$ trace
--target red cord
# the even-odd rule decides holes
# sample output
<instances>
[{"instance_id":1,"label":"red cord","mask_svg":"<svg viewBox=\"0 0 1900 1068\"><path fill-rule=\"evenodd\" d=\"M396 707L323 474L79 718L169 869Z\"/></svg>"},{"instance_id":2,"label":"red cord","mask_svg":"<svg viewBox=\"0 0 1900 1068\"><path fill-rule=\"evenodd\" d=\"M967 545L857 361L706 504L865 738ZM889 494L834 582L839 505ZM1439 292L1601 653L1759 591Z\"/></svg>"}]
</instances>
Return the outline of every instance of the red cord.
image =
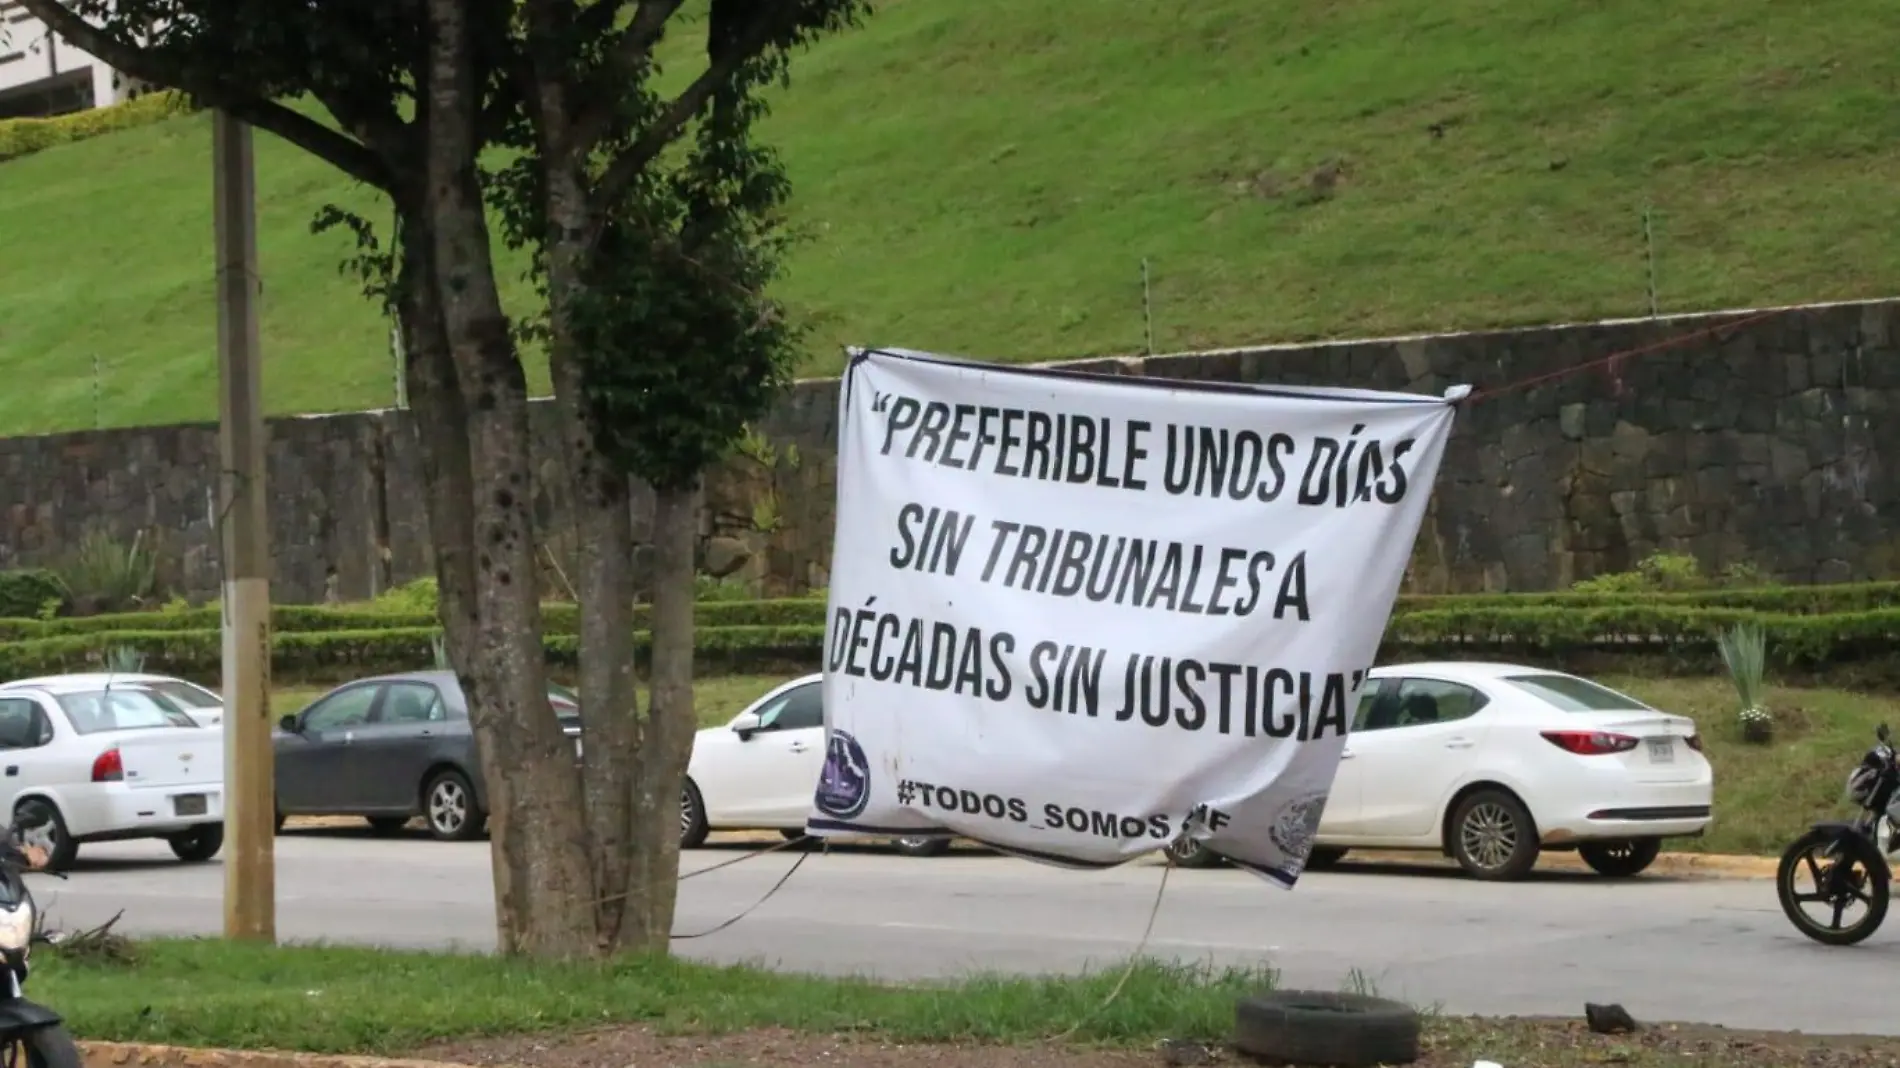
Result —
<instances>
[{"instance_id":1,"label":"red cord","mask_svg":"<svg viewBox=\"0 0 1900 1068\"><path fill-rule=\"evenodd\" d=\"M1625 350L1571 367L1527 378L1495 388L1474 390L1463 402L1467 404L1557 380L1630 358L1675 348L1695 340L1714 335L1796 310L1796 308L1778 308L1761 312L1647 345Z\"/></svg>"}]
</instances>

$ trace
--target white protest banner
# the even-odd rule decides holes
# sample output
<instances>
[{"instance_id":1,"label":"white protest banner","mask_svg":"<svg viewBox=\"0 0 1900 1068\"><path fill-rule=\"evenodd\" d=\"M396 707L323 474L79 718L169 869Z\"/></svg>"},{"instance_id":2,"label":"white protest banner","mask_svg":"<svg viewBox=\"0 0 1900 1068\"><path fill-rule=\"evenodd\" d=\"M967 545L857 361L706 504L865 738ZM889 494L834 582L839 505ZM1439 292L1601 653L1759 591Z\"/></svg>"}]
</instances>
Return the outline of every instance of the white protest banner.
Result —
<instances>
[{"instance_id":1,"label":"white protest banner","mask_svg":"<svg viewBox=\"0 0 1900 1068\"><path fill-rule=\"evenodd\" d=\"M836 517L823 688L829 752L807 827L814 835L955 833L1034 860L1108 867L1163 847L1184 833L1244 867L1290 887L1302 869L1341 755L1360 683L1377 654L1452 426L1454 405L1443 398L1343 389L1272 388L995 366L912 352L856 352L841 387Z\"/></svg>"}]
</instances>

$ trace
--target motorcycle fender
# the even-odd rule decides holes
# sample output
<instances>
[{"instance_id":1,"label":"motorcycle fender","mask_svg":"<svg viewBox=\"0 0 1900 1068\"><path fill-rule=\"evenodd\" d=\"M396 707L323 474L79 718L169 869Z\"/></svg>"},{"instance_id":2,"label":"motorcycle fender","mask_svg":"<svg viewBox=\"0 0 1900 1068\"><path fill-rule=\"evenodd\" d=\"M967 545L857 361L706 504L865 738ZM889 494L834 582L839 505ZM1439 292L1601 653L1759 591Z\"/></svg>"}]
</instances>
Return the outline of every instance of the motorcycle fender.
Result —
<instances>
[{"instance_id":1,"label":"motorcycle fender","mask_svg":"<svg viewBox=\"0 0 1900 1068\"><path fill-rule=\"evenodd\" d=\"M62 1018L58 1013L47 1007L23 998L0 998L0 1034L9 1036L25 1031L62 1023Z\"/></svg>"},{"instance_id":2,"label":"motorcycle fender","mask_svg":"<svg viewBox=\"0 0 1900 1068\"><path fill-rule=\"evenodd\" d=\"M1887 860L1872 840L1850 822L1818 822L1811 826L1811 833L1828 836L1838 840L1851 840L1870 872L1883 881L1891 882L1892 872Z\"/></svg>"}]
</instances>

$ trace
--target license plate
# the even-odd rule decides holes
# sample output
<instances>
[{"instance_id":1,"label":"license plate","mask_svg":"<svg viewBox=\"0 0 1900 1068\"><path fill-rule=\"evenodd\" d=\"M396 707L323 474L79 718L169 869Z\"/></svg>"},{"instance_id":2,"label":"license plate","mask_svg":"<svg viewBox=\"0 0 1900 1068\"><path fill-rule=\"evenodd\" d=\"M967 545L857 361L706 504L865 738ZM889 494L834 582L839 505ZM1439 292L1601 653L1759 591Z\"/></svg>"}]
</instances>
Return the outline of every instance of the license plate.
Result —
<instances>
[{"instance_id":1,"label":"license plate","mask_svg":"<svg viewBox=\"0 0 1900 1068\"><path fill-rule=\"evenodd\" d=\"M207 814L207 799L205 794L187 794L174 797L174 804L175 814L181 816L195 816Z\"/></svg>"},{"instance_id":2,"label":"license plate","mask_svg":"<svg viewBox=\"0 0 1900 1068\"><path fill-rule=\"evenodd\" d=\"M1673 740L1666 738L1650 739L1647 741L1651 763L1672 763L1674 757Z\"/></svg>"}]
</instances>

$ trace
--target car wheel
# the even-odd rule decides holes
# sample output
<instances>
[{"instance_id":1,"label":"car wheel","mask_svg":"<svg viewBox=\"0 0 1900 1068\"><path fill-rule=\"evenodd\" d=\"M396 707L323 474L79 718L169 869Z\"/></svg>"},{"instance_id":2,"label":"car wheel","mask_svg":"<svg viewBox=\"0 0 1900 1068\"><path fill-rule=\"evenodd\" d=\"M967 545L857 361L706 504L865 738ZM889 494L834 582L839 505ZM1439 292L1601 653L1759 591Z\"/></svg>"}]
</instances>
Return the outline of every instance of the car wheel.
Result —
<instances>
[{"instance_id":1,"label":"car wheel","mask_svg":"<svg viewBox=\"0 0 1900 1068\"><path fill-rule=\"evenodd\" d=\"M472 840L482 834L487 816L477 806L470 783L461 772L446 769L433 777L424 790L424 817L431 834L439 840L452 841Z\"/></svg>"},{"instance_id":2,"label":"car wheel","mask_svg":"<svg viewBox=\"0 0 1900 1068\"><path fill-rule=\"evenodd\" d=\"M939 856L949 851L952 842L948 836L933 836L917 835L915 836L901 836L894 839L892 845L893 850L902 855L912 857L930 857Z\"/></svg>"},{"instance_id":3,"label":"car wheel","mask_svg":"<svg viewBox=\"0 0 1900 1068\"><path fill-rule=\"evenodd\" d=\"M1327 847L1316 847L1312 847L1302 871L1324 871L1335 867L1342 858L1347 854L1348 850L1343 848Z\"/></svg>"},{"instance_id":4,"label":"car wheel","mask_svg":"<svg viewBox=\"0 0 1900 1068\"><path fill-rule=\"evenodd\" d=\"M1200 842L1186 837L1181 837L1172 842L1166 849L1174 865L1185 868L1212 868L1224 864L1223 858Z\"/></svg>"},{"instance_id":5,"label":"car wheel","mask_svg":"<svg viewBox=\"0 0 1900 1068\"><path fill-rule=\"evenodd\" d=\"M694 783L689 778L683 783L680 806L681 849L696 849L704 843L709 832L702 796Z\"/></svg>"},{"instance_id":6,"label":"car wheel","mask_svg":"<svg viewBox=\"0 0 1900 1068\"><path fill-rule=\"evenodd\" d=\"M1628 878L1636 876L1649 867L1661 853L1661 840L1654 838L1641 838L1632 840L1582 843L1579 847L1579 855L1588 866L1601 875L1613 878Z\"/></svg>"},{"instance_id":7,"label":"car wheel","mask_svg":"<svg viewBox=\"0 0 1900 1068\"><path fill-rule=\"evenodd\" d=\"M1453 857L1468 874L1484 880L1515 880L1523 877L1534 865L1540 850L1535 827L1528 811L1514 796L1501 790L1481 790L1464 799L1457 808L1450 823L1448 847Z\"/></svg>"},{"instance_id":8,"label":"car wheel","mask_svg":"<svg viewBox=\"0 0 1900 1068\"><path fill-rule=\"evenodd\" d=\"M366 817L366 820L374 834L385 837L392 836L403 830L408 825L409 817Z\"/></svg>"},{"instance_id":9,"label":"car wheel","mask_svg":"<svg viewBox=\"0 0 1900 1068\"><path fill-rule=\"evenodd\" d=\"M170 847L179 860L190 863L202 863L210 860L220 852L225 836L223 824L199 824L186 832L170 836L167 840Z\"/></svg>"},{"instance_id":10,"label":"car wheel","mask_svg":"<svg viewBox=\"0 0 1900 1068\"><path fill-rule=\"evenodd\" d=\"M67 870L76 858L80 844L73 839L57 807L50 802L39 798L30 798L15 805L14 826L22 831L29 828L42 829L48 840L48 857L45 870L54 872Z\"/></svg>"}]
</instances>

